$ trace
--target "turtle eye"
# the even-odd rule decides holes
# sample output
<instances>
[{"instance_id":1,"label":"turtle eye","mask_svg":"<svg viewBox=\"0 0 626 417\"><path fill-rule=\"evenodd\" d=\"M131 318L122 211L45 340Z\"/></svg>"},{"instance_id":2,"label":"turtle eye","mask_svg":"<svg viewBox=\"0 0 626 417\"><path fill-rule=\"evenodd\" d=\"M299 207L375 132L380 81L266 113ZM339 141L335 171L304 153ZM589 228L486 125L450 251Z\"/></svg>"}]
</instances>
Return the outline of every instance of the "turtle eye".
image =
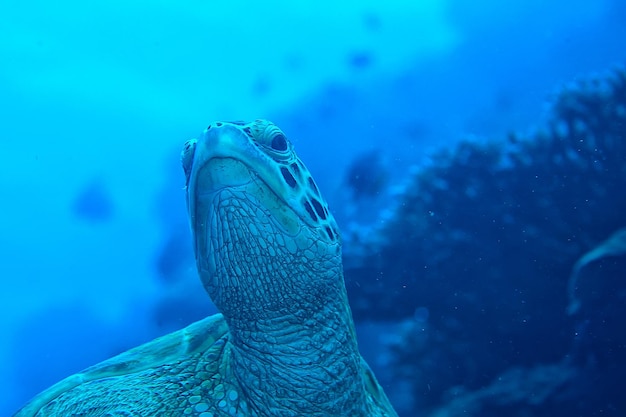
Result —
<instances>
[{"instance_id":1,"label":"turtle eye","mask_svg":"<svg viewBox=\"0 0 626 417\"><path fill-rule=\"evenodd\" d=\"M288 147L286 139L284 135L280 133L278 133L272 138L271 145L272 149L276 150L277 151L286 151Z\"/></svg>"},{"instance_id":2,"label":"turtle eye","mask_svg":"<svg viewBox=\"0 0 626 417\"><path fill-rule=\"evenodd\" d=\"M262 147L264 151L273 159L282 161L287 160L292 157L293 153L291 144L283 132L276 126L270 122L260 119L248 125L250 132L246 131L244 126L244 131L252 140L255 144Z\"/></svg>"}]
</instances>

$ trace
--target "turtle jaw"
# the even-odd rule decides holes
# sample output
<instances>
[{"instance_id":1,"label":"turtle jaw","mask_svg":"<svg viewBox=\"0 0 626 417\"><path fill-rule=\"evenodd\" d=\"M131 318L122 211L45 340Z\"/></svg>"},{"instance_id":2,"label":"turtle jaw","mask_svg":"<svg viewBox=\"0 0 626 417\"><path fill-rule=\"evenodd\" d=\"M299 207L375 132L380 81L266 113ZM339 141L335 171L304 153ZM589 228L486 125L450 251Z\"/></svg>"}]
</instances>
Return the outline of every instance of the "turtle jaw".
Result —
<instances>
[{"instance_id":1,"label":"turtle jaw","mask_svg":"<svg viewBox=\"0 0 626 417\"><path fill-rule=\"evenodd\" d=\"M255 301L246 297L242 290L234 288L245 284L253 277L236 272L244 268L244 255L250 257L250 242L259 242L269 235L279 235L296 239L302 229L302 223L298 215L277 192L272 180L274 172L255 146L249 147L249 138L240 135L238 130L226 127L209 129L197 140L189 141L183 150L182 161L187 178L186 195L196 261L200 277L207 291L220 310L224 313L220 300L226 290L241 303L249 305ZM238 266L225 270L225 264ZM275 255L280 254L280 248L276 248Z\"/></svg>"},{"instance_id":2,"label":"turtle jaw","mask_svg":"<svg viewBox=\"0 0 626 417\"><path fill-rule=\"evenodd\" d=\"M313 181L302 174L304 168L300 162L289 183L283 172L285 165L268 153L266 146L254 135L248 135L241 127L217 123L207 129L198 139L188 142L182 153L183 166L187 179L187 203L193 236L196 261L199 274L205 288L218 308L228 320L255 311L256 317L289 314L319 301L321 292L328 288L343 284L341 273L341 247L337 232L327 233L335 224L329 212L325 222L312 219L301 198L303 187ZM297 158L294 153L289 161Z\"/></svg>"},{"instance_id":3,"label":"turtle jaw","mask_svg":"<svg viewBox=\"0 0 626 417\"><path fill-rule=\"evenodd\" d=\"M204 211L196 205L213 193L231 187L241 187L255 182L258 186L252 186L243 191L256 193L261 203L274 214L284 227L286 233L293 235L299 233L298 218L287 218L283 213L292 206L293 202L285 200L286 186L274 162L256 146L241 130L229 125L224 125L219 127L208 127L199 138L190 140L186 143L181 156L183 167L186 177L186 198L192 229L195 233L198 224L195 220L196 216ZM296 217L301 217L301 213L295 212Z\"/></svg>"},{"instance_id":4,"label":"turtle jaw","mask_svg":"<svg viewBox=\"0 0 626 417\"><path fill-rule=\"evenodd\" d=\"M299 216L281 196L284 185L277 174L274 165L240 130L227 125L217 128L208 128L199 139L192 139L186 143L182 153L182 162L186 177L186 199L191 228L194 236L194 245L196 258L206 255L206 238L217 231L207 229L212 226L208 217L211 211L215 211L216 197L220 192L230 189L235 190L248 200L256 200L255 204L262 206L279 224L286 235L296 236L300 231Z\"/></svg>"},{"instance_id":5,"label":"turtle jaw","mask_svg":"<svg viewBox=\"0 0 626 417\"><path fill-rule=\"evenodd\" d=\"M221 245L214 243L224 235L220 229L224 227L220 214L222 208L226 203L221 200L225 194L239 194L241 189L251 182L251 174L245 166L235 159L211 158L198 168L187 191L188 210L193 238L193 244L196 261L200 276L211 297L215 300L215 293L213 289L218 288L216 258L226 248Z\"/></svg>"},{"instance_id":6,"label":"turtle jaw","mask_svg":"<svg viewBox=\"0 0 626 417\"><path fill-rule=\"evenodd\" d=\"M224 187L224 182L205 193L197 195L194 202L195 214L192 219L198 273L205 289L219 310L230 324L253 311L257 317L284 313L284 307L269 307L281 304L287 294L302 283L281 272L285 265L297 265L303 262L304 256L296 257L300 241L308 241L308 229L301 230L296 213L281 204L268 187L258 177L232 176L235 171L247 172L247 168L239 161L217 158L210 161L205 168L207 172L205 180L213 185L213 179L223 174L221 168L226 167L230 183ZM296 236L290 238L287 229L295 227L291 232ZM289 246L284 245L285 240L290 240ZM308 270L301 267L302 272Z\"/></svg>"}]
</instances>

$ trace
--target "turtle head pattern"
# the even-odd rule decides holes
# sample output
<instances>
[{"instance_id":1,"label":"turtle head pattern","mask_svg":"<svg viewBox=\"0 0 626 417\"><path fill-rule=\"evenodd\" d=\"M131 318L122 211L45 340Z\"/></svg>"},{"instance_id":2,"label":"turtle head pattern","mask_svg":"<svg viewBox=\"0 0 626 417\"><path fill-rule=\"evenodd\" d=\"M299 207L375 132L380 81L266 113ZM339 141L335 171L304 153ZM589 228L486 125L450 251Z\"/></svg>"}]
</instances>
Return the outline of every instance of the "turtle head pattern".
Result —
<instances>
[{"instance_id":1,"label":"turtle head pattern","mask_svg":"<svg viewBox=\"0 0 626 417\"><path fill-rule=\"evenodd\" d=\"M228 321L261 318L271 319L281 315L309 311L311 303L325 303L321 298L328 290L343 284L341 277L341 248L338 227L308 170L297 156L291 143L277 126L265 120L257 120L251 123L229 122L217 122L208 126L200 137L187 142L182 153L182 162L186 177L187 202L194 239L195 254L201 279L210 296Z\"/></svg>"}]
</instances>

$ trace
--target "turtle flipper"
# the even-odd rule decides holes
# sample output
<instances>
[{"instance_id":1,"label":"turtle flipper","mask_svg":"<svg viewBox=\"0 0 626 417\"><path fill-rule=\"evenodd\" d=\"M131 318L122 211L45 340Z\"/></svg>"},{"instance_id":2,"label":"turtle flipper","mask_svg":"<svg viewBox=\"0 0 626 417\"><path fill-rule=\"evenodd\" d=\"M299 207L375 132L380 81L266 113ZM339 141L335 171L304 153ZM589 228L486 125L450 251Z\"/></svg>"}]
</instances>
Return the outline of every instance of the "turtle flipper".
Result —
<instances>
[{"instance_id":1,"label":"turtle flipper","mask_svg":"<svg viewBox=\"0 0 626 417\"><path fill-rule=\"evenodd\" d=\"M373 416L390 417L397 417L397 414L371 369L365 360L361 357L361 371L368 399L372 406L371 405Z\"/></svg>"},{"instance_id":2,"label":"turtle flipper","mask_svg":"<svg viewBox=\"0 0 626 417\"><path fill-rule=\"evenodd\" d=\"M214 360L205 362L214 366L213 374L217 373L221 364L220 357L224 347L228 329L226 323L221 315L217 314L194 323L185 328L139 346L68 377L39 394L14 415L14 417L87 415L116 415L107 413L125 412L124 416L137 415L150 415L167 405L168 399L178 392L186 392L185 381L193 379L200 356L209 356ZM212 372L205 369L206 376ZM167 380L171 385L164 384Z\"/></svg>"}]
</instances>

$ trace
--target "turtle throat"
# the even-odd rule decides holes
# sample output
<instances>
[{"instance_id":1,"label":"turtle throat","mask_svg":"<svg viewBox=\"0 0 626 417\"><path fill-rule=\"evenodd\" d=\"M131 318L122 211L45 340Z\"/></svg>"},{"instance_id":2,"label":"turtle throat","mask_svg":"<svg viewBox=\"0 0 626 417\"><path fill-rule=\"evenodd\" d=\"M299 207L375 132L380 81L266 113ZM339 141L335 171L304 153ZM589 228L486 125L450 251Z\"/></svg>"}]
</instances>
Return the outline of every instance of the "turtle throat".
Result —
<instances>
[{"instance_id":1,"label":"turtle throat","mask_svg":"<svg viewBox=\"0 0 626 417\"><path fill-rule=\"evenodd\" d=\"M319 410L325 410L323 415L338 415L350 409L350 404L361 404L360 359L343 279L340 244L320 239L320 229L302 223L295 212L271 195L271 190L261 181L254 179L246 183L224 187L202 198L207 200L204 217L196 220L206 225L203 235L197 235L198 265L203 284L228 323L232 370L251 404L259 403L268 406L265 392L276 393L269 400L275 409L296 410L298 415L319 415ZM310 399L310 403L302 403L302 398ZM275 200L277 207L267 206Z\"/></svg>"}]
</instances>

